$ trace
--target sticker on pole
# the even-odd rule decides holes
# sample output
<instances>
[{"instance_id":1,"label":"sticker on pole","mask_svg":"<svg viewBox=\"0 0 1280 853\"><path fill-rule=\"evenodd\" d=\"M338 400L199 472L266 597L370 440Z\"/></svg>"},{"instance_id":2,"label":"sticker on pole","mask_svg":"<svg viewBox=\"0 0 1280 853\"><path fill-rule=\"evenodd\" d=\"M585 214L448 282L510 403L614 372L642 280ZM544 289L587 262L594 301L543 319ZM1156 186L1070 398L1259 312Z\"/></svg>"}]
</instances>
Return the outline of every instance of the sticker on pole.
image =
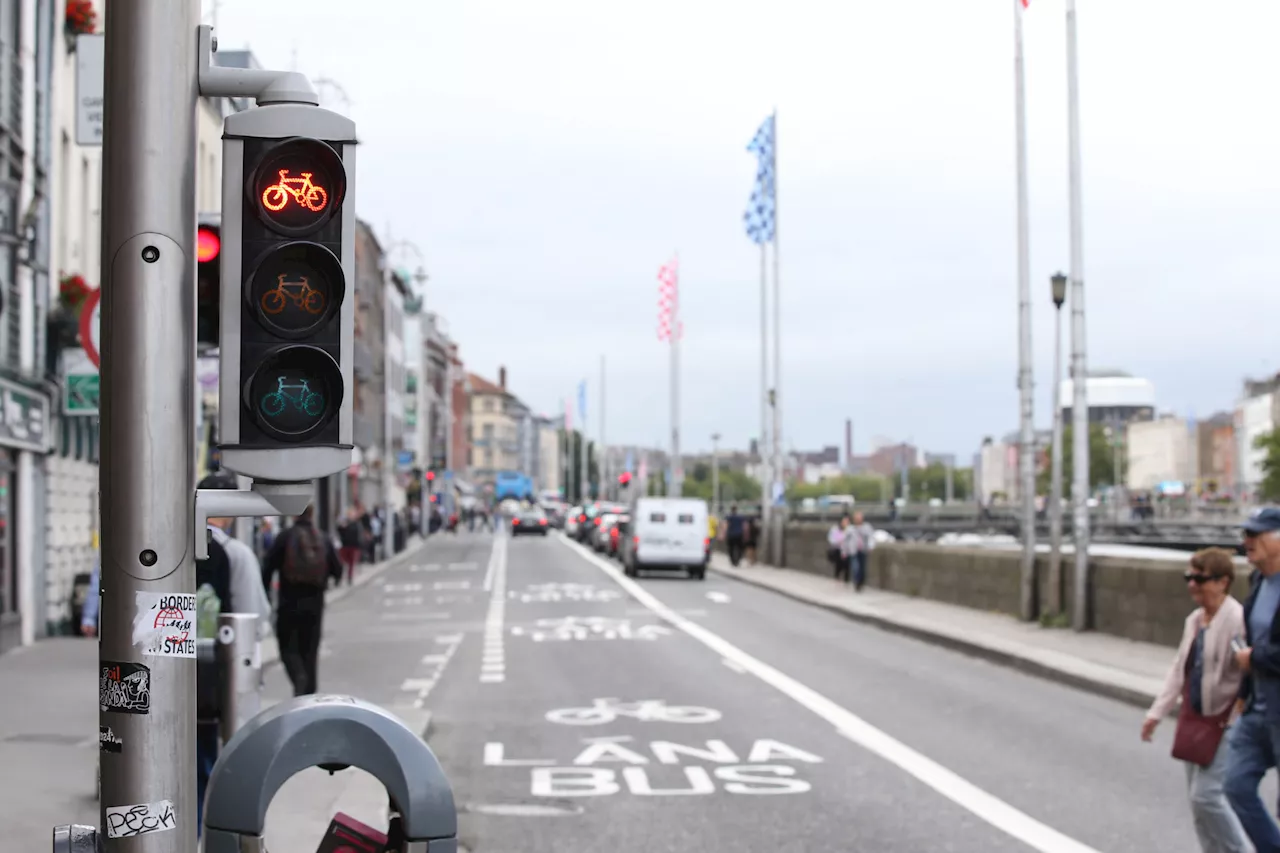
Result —
<instances>
[{"instance_id":1,"label":"sticker on pole","mask_svg":"<svg viewBox=\"0 0 1280 853\"><path fill-rule=\"evenodd\" d=\"M196 638L195 623L197 598L195 594L136 592L136 610L133 628L133 644L140 647L143 656L164 657L195 658Z\"/></svg>"},{"instance_id":2,"label":"sticker on pole","mask_svg":"<svg viewBox=\"0 0 1280 853\"><path fill-rule=\"evenodd\" d=\"M150 706L149 700L151 683L149 668L139 663L102 661L101 665L100 678L100 711L148 715Z\"/></svg>"},{"instance_id":3,"label":"sticker on pole","mask_svg":"<svg viewBox=\"0 0 1280 853\"><path fill-rule=\"evenodd\" d=\"M152 803L107 807L105 813L107 834L109 838L127 838L147 834L172 830L176 827L176 818L172 802L167 799Z\"/></svg>"}]
</instances>

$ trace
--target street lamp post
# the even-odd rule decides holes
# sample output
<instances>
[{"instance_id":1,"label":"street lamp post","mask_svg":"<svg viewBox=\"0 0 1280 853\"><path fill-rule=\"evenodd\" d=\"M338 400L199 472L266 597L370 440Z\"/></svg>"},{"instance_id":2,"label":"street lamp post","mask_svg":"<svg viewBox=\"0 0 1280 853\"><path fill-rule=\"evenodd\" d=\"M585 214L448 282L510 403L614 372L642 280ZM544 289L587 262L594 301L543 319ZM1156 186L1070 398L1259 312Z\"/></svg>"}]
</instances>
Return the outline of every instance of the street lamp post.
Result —
<instances>
[{"instance_id":1,"label":"street lamp post","mask_svg":"<svg viewBox=\"0 0 1280 853\"><path fill-rule=\"evenodd\" d=\"M721 437L720 433L716 433L711 436L713 447L712 472L712 494L711 509L712 515L718 517L720 504L718 443Z\"/></svg>"},{"instance_id":2,"label":"street lamp post","mask_svg":"<svg viewBox=\"0 0 1280 853\"><path fill-rule=\"evenodd\" d=\"M1052 418L1051 481L1049 498L1050 536L1049 571L1048 575L1050 612L1055 615L1063 612L1063 588L1061 570L1063 444L1063 421L1060 395L1061 383L1061 349L1062 321L1061 308L1065 301L1068 280L1066 275L1060 272L1051 276L1051 295L1055 310L1055 319Z\"/></svg>"}]
</instances>

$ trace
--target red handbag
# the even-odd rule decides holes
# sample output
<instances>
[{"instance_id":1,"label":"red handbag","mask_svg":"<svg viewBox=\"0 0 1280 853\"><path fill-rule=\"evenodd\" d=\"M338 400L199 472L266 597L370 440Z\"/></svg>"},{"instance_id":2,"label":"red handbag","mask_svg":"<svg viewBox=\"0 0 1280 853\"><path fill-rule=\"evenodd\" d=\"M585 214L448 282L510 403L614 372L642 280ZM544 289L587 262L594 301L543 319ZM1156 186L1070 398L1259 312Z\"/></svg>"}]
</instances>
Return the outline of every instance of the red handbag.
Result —
<instances>
[{"instance_id":1,"label":"red handbag","mask_svg":"<svg viewBox=\"0 0 1280 853\"><path fill-rule=\"evenodd\" d=\"M1234 703L1218 714L1208 716L1195 711L1190 700L1190 684L1188 676L1191 665L1191 659L1189 654L1184 669L1184 685L1181 706L1176 725L1172 753L1174 758L1206 767L1212 764L1232 714Z\"/></svg>"}]
</instances>

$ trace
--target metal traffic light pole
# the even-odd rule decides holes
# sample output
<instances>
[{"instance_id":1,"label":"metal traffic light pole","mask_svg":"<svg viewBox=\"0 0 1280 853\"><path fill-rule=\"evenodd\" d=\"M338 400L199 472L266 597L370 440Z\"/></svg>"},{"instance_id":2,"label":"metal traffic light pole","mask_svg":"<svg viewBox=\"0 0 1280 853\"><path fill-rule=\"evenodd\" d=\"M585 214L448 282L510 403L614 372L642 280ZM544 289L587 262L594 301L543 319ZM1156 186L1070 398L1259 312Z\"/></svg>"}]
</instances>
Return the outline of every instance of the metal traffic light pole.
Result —
<instances>
[{"instance_id":1,"label":"metal traffic light pole","mask_svg":"<svg viewBox=\"0 0 1280 853\"><path fill-rule=\"evenodd\" d=\"M198 492L194 489L196 204L196 111L199 95L253 97L262 102L317 104L315 92L301 74L211 67L211 28L200 26L199 0L128 0L106 6L102 211L102 463L100 467L102 576L99 677L101 793L100 828L66 825L53 830L53 848L61 853L193 853L197 839L196 768L195 560L206 555L205 517L272 514L308 498L311 484L283 484L275 490Z\"/></svg>"}]
</instances>

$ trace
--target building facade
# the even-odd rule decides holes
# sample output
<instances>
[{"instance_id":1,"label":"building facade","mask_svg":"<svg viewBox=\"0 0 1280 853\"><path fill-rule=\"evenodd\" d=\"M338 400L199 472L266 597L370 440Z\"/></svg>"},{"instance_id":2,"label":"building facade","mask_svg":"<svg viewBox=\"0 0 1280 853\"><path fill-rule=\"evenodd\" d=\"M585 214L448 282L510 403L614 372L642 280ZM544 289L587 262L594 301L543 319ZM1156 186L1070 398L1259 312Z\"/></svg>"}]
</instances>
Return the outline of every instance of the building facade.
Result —
<instances>
[{"instance_id":1,"label":"building facade","mask_svg":"<svg viewBox=\"0 0 1280 853\"><path fill-rule=\"evenodd\" d=\"M500 367L497 384L473 373L468 375L470 395L470 476L478 484L487 485L494 484L498 471L522 471L522 443L528 410L506 387L507 378L505 367Z\"/></svg>"},{"instance_id":2,"label":"building facade","mask_svg":"<svg viewBox=\"0 0 1280 853\"><path fill-rule=\"evenodd\" d=\"M1138 491L1151 491L1164 483L1180 483L1190 488L1197 478L1194 455L1195 449L1195 427L1184 418L1168 415L1149 421L1134 421L1127 426L1127 458L1125 484L1128 489Z\"/></svg>"}]
</instances>

